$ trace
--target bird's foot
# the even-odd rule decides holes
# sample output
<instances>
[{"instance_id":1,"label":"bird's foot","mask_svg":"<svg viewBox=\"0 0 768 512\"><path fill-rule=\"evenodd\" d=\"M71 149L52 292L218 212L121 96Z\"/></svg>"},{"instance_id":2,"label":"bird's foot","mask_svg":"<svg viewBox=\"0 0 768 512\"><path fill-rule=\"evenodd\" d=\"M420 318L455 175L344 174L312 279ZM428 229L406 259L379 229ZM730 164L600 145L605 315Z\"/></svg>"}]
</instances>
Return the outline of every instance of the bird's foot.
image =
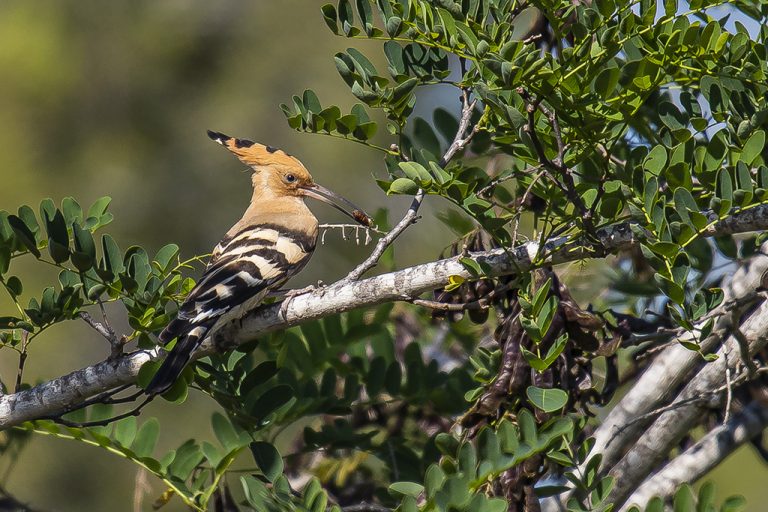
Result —
<instances>
[{"instance_id":1,"label":"bird's foot","mask_svg":"<svg viewBox=\"0 0 768 512\"><path fill-rule=\"evenodd\" d=\"M286 320L287 309L293 299L296 297L304 294L313 292L324 285L322 281L318 281L317 285L310 285L303 288L290 290L278 290L271 296L281 297L283 298L279 312L281 317Z\"/></svg>"}]
</instances>

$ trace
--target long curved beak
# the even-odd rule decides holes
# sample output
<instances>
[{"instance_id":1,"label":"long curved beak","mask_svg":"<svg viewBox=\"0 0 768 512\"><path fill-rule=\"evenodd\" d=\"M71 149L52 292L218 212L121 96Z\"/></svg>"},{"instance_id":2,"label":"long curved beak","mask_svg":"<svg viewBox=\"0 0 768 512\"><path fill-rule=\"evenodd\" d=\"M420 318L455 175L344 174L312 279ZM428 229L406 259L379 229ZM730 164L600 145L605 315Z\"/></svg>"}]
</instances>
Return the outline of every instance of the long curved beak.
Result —
<instances>
[{"instance_id":1,"label":"long curved beak","mask_svg":"<svg viewBox=\"0 0 768 512\"><path fill-rule=\"evenodd\" d=\"M316 183L311 186L303 188L305 195L312 198L322 201L332 206L354 220L358 223L369 228L373 226L373 220L361 209L345 198Z\"/></svg>"}]
</instances>

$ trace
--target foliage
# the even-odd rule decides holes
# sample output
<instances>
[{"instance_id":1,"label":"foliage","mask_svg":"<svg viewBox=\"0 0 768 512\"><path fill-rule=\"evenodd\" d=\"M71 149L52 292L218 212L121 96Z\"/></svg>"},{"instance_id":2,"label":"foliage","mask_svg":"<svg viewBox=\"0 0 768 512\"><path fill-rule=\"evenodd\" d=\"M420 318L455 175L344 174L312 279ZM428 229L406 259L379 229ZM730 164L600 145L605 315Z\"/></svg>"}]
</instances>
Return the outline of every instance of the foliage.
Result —
<instances>
[{"instance_id":1,"label":"foliage","mask_svg":"<svg viewBox=\"0 0 768 512\"><path fill-rule=\"evenodd\" d=\"M230 495L232 466L248 450L256 466L240 479L242 505L257 510L337 510L361 502L376 503L388 510L489 512L533 509L537 499L573 488L568 510L610 510L613 479L600 472L600 455L591 455L592 406L606 404L619 385L617 356L636 334L665 329L706 338L713 330L711 314L723 301L713 263L753 255L761 237L736 242L731 235L708 240L708 230L720 220L768 202L765 144L766 112L766 24L754 36L739 19L766 20L767 7L739 1L717 20L717 2L612 2L453 0L342 0L322 7L322 16L332 33L348 38L382 41L385 73L355 47L334 56L337 71L358 102L346 114L337 105L324 105L310 89L282 108L292 129L351 141L382 153L384 166L376 181L387 194L430 194L455 207L441 217L460 237L449 250L475 278L469 281L456 277L434 295L439 304L486 304L467 313L385 305L338 315L266 336L229 354L217 354L197 363L164 398L183 403L190 387L210 395L224 410L211 418L218 444L190 439L162 457L153 456L159 426L153 418L138 426L133 416L98 428L76 425L110 415L99 407L26 424L27 431L85 442L129 459L158 477L189 506L205 511L215 496ZM111 236L93 234L112 220L104 197L86 212L70 197L58 207L48 199L41 203L39 216L27 205L15 215L0 213L0 279L18 311L0 318L3 345L25 357L30 342L43 330L110 301L124 305L132 332L111 340L114 356L132 339L145 349L195 282L181 274L198 258L181 261L177 245L165 245L152 259L141 246L122 251ZM571 250L573 245L549 246L546 241L566 234L588 255L601 257L600 233L627 221L641 244L613 267L610 296L594 298L604 310L580 307L557 272L543 264L554 252ZM509 246L528 238L539 241L534 272L494 279L468 252ZM22 280L9 274L13 261L26 255L59 270L59 283L21 305ZM453 104L435 109L429 119L413 116L422 90L445 86L462 97L456 117ZM711 487L703 487L696 500L687 486L674 495L674 510L715 510ZM157 363L142 368L139 383L146 385ZM719 510L737 510L738 499L729 499ZM594 364L606 369L601 383L595 376ZM645 510L661 510L663 503L655 500ZM300 475L313 477L296 488Z\"/></svg>"}]
</instances>

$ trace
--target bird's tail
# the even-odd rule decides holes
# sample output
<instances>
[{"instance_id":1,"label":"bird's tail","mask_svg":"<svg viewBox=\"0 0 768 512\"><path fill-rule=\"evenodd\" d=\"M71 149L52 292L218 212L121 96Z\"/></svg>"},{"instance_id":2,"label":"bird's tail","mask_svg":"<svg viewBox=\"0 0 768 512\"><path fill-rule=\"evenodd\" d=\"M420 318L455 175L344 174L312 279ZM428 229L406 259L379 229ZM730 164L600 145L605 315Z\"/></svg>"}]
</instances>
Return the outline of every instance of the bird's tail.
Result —
<instances>
[{"instance_id":1,"label":"bird's tail","mask_svg":"<svg viewBox=\"0 0 768 512\"><path fill-rule=\"evenodd\" d=\"M166 392L174 383L180 375L188 363L193 353L202 342L209 328L207 325L198 325L187 333L180 336L176 344L167 356L145 390L146 394L153 396ZM170 330L166 329L160 336L161 341L167 341L163 335Z\"/></svg>"}]
</instances>

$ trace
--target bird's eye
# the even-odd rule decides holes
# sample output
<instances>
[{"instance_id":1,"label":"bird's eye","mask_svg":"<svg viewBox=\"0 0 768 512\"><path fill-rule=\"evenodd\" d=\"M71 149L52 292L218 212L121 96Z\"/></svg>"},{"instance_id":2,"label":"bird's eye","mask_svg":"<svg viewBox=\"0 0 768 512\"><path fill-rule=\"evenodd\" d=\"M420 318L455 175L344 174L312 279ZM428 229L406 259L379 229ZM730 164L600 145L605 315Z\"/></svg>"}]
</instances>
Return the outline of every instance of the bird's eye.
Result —
<instances>
[{"instance_id":1,"label":"bird's eye","mask_svg":"<svg viewBox=\"0 0 768 512\"><path fill-rule=\"evenodd\" d=\"M286 174L284 178L287 183L292 183L296 181L296 176L293 174Z\"/></svg>"}]
</instances>

